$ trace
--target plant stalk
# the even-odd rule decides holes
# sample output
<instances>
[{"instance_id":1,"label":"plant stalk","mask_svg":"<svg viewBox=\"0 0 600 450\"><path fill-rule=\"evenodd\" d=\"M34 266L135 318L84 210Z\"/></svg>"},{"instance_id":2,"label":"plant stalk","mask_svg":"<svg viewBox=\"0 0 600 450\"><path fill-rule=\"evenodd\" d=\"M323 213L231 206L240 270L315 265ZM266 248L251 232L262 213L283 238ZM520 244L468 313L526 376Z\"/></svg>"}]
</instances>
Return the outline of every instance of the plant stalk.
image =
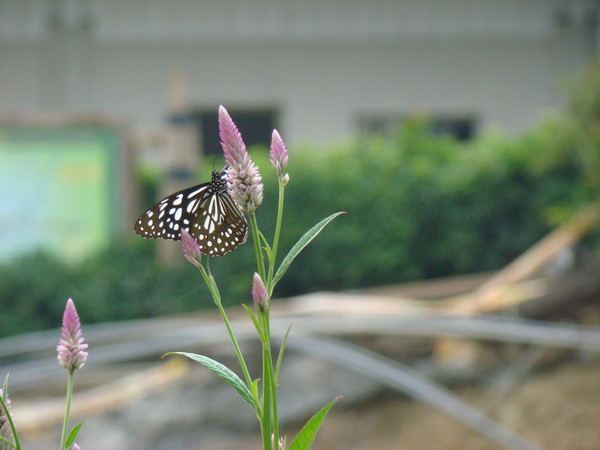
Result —
<instances>
[{"instance_id":1,"label":"plant stalk","mask_svg":"<svg viewBox=\"0 0 600 450\"><path fill-rule=\"evenodd\" d=\"M264 450L268 450L271 449L271 390L270 384L271 385L267 361L269 356L268 348L263 341L263 350L262 354L263 360L263 403L262 430Z\"/></svg>"},{"instance_id":2,"label":"plant stalk","mask_svg":"<svg viewBox=\"0 0 600 450\"><path fill-rule=\"evenodd\" d=\"M277 382L274 370L271 350L270 331L270 318L268 310L264 315L264 326L266 330L267 344L267 370L268 370L271 394L272 408L272 417L274 444L273 443L274 448L277 448L279 439L278 426L277 390Z\"/></svg>"},{"instance_id":3,"label":"plant stalk","mask_svg":"<svg viewBox=\"0 0 600 450\"><path fill-rule=\"evenodd\" d=\"M276 258L279 240L281 229L283 213L284 197L284 186L281 177L278 178L279 188L278 205L276 225L274 238L273 242L272 253L272 264L270 264L269 269L268 279L266 285L270 296L274 287L271 285L273 277Z\"/></svg>"},{"instance_id":4,"label":"plant stalk","mask_svg":"<svg viewBox=\"0 0 600 450\"><path fill-rule=\"evenodd\" d=\"M205 270L203 266L201 266L201 272L212 295L215 303L223 320L233 345L238 359L246 380L248 387L252 387L252 379L250 375L246 364L234 333L222 304L219 290L215 280L210 272L210 267L208 274Z\"/></svg>"},{"instance_id":5,"label":"plant stalk","mask_svg":"<svg viewBox=\"0 0 600 450\"><path fill-rule=\"evenodd\" d=\"M65 450L65 446L68 433L68 429L70 410L71 401L72 397L73 383L73 370L69 370L68 384L67 388L66 403L65 413L61 438L61 447L60 445L61 450Z\"/></svg>"},{"instance_id":6,"label":"plant stalk","mask_svg":"<svg viewBox=\"0 0 600 450\"><path fill-rule=\"evenodd\" d=\"M258 228L255 213L249 214L255 252L259 274L264 283L266 281L266 277L264 261L260 245L260 239L258 233Z\"/></svg>"}]
</instances>

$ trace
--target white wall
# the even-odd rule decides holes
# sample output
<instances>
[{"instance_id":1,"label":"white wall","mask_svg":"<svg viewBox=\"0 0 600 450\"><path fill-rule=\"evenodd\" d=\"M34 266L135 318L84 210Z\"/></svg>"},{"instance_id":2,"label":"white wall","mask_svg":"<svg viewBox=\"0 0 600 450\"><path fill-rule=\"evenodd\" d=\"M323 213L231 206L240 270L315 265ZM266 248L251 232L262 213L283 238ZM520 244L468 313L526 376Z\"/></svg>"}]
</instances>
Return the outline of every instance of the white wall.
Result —
<instances>
[{"instance_id":1,"label":"white wall","mask_svg":"<svg viewBox=\"0 0 600 450\"><path fill-rule=\"evenodd\" d=\"M166 114L168 78L173 71L182 70L188 78L191 103L200 106L251 107L257 105L278 107L282 114L279 126L286 143L322 139L338 139L354 131L358 113L391 113L470 114L476 117L480 127L495 126L512 133L534 124L543 111L562 105L561 81L590 55L581 46L579 29L556 27L552 15L560 1L488 1L470 9L471 2L457 0L443 8L434 2L374 2L374 9L367 9L362 2L349 2L352 8L350 14L339 1L315 11L315 2L303 8L292 2L257 2L265 7L248 16L234 9L218 9L221 3L178 1L171 10L169 1L93 2L95 26L91 34L72 30L49 39L40 2L34 11L3 0L0 4L6 14L0 14L0 113L53 111L100 112L129 119L134 126L144 129L160 126ZM207 17L195 20L189 11L206 12L222 27L207 28ZM267 22L262 32L256 30L262 17ZM76 1L67 1L71 12Z\"/></svg>"}]
</instances>

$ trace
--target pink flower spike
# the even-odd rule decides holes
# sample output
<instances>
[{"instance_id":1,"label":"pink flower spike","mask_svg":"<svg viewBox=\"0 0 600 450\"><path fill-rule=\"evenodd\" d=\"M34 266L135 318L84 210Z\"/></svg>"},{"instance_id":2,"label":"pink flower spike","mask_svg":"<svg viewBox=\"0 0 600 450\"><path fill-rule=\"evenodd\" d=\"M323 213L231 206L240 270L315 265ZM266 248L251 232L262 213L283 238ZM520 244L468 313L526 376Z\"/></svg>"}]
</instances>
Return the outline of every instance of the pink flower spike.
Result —
<instances>
[{"instance_id":1,"label":"pink flower spike","mask_svg":"<svg viewBox=\"0 0 600 450\"><path fill-rule=\"evenodd\" d=\"M200 268L201 262L201 251L200 247L198 243L187 231L182 229L181 232L181 240L183 252L186 259L195 266Z\"/></svg>"},{"instance_id":2,"label":"pink flower spike","mask_svg":"<svg viewBox=\"0 0 600 450\"><path fill-rule=\"evenodd\" d=\"M288 162L288 154L285 145L282 140L277 130L273 130L272 137L270 156L271 164L274 169L279 177L282 177Z\"/></svg>"},{"instance_id":3,"label":"pink flower spike","mask_svg":"<svg viewBox=\"0 0 600 450\"><path fill-rule=\"evenodd\" d=\"M253 279L252 295L253 299L256 309L262 312L266 311L268 307L268 293L266 288L261 278L258 273L255 273Z\"/></svg>"},{"instance_id":4,"label":"pink flower spike","mask_svg":"<svg viewBox=\"0 0 600 450\"><path fill-rule=\"evenodd\" d=\"M243 141L240 133L227 111L222 105L220 105L218 114L219 118L219 126L221 142L223 148L225 160L227 165L232 168L235 167L240 171L245 164L246 159L249 159L244 142Z\"/></svg>"},{"instance_id":5,"label":"pink flower spike","mask_svg":"<svg viewBox=\"0 0 600 450\"><path fill-rule=\"evenodd\" d=\"M77 443L73 443L73 447L72 445L71 450L81 450Z\"/></svg>"},{"instance_id":6,"label":"pink flower spike","mask_svg":"<svg viewBox=\"0 0 600 450\"><path fill-rule=\"evenodd\" d=\"M64 312L61 333L61 339L59 345L57 346L58 360L61 365L71 372L82 367L86 361L89 354L85 351L89 345L84 343L84 339L82 335L80 320L73 301L69 298Z\"/></svg>"},{"instance_id":7,"label":"pink flower spike","mask_svg":"<svg viewBox=\"0 0 600 450\"><path fill-rule=\"evenodd\" d=\"M263 187L262 180L257 166L252 162L241 137L241 135L224 107L220 105L219 110L219 125L221 142L227 167L226 172L230 195L235 202L244 211L252 214L258 206L262 203L263 197Z\"/></svg>"},{"instance_id":8,"label":"pink flower spike","mask_svg":"<svg viewBox=\"0 0 600 450\"><path fill-rule=\"evenodd\" d=\"M5 400L7 411L0 405L0 436L12 443L14 443L14 437L10 423L8 419L9 414L11 414L10 410L11 406L11 402L9 398L4 396L4 392L2 388L0 388L0 394ZM5 448L1 441L0 443L0 448Z\"/></svg>"}]
</instances>

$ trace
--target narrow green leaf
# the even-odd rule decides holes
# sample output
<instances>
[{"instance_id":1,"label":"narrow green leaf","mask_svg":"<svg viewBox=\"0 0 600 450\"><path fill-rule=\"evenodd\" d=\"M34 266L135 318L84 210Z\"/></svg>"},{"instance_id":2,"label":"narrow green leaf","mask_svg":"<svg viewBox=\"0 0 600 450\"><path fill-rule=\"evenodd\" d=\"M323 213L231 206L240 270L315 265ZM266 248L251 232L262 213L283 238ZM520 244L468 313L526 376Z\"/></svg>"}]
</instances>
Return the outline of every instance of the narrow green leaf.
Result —
<instances>
[{"instance_id":1,"label":"narrow green leaf","mask_svg":"<svg viewBox=\"0 0 600 450\"><path fill-rule=\"evenodd\" d=\"M4 437L0 436L0 443L11 446L9 447L11 448L16 448L15 445L6 439Z\"/></svg>"},{"instance_id":2,"label":"narrow green leaf","mask_svg":"<svg viewBox=\"0 0 600 450\"><path fill-rule=\"evenodd\" d=\"M15 441L14 444L7 441L12 447L18 450L21 448L17 431L14 423L12 419L12 414L7 414L6 418L13 433L13 437ZM8 374L3 385L3 395L0 396L0 408L4 411L8 411L7 398L7 388Z\"/></svg>"},{"instance_id":3,"label":"narrow green leaf","mask_svg":"<svg viewBox=\"0 0 600 450\"><path fill-rule=\"evenodd\" d=\"M182 352L169 352L164 355L173 355L173 354L185 356L201 364L209 369L222 378L236 390L249 405L255 408L251 392L241 379L231 370L224 365L208 357L192 353Z\"/></svg>"},{"instance_id":4,"label":"narrow green leaf","mask_svg":"<svg viewBox=\"0 0 600 450\"><path fill-rule=\"evenodd\" d=\"M258 232L260 238L264 245L264 249L271 253L271 248L268 243L265 237L261 231L259 229Z\"/></svg>"},{"instance_id":5,"label":"narrow green leaf","mask_svg":"<svg viewBox=\"0 0 600 450\"><path fill-rule=\"evenodd\" d=\"M260 380L261 379L257 379L252 382L251 390L252 394L252 395L255 401L255 404L260 404L259 391L258 384Z\"/></svg>"},{"instance_id":6,"label":"narrow green leaf","mask_svg":"<svg viewBox=\"0 0 600 450\"><path fill-rule=\"evenodd\" d=\"M280 348L276 365L275 381L277 384L278 380L278 377L284 351L288 336L292 325L290 324L285 334L281 344Z\"/></svg>"},{"instance_id":7,"label":"narrow green leaf","mask_svg":"<svg viewBox=\"0 0 600 450\"><path fill-rule=\"evenodd\" d=\"M83 421L82 423L81 423L74 427L67 438L65 445L65 448L68 448L72 446L80 430L84 423Z\"/></svg>"},{"instance_id":8,"label":"narrow green leaf","mask_svg":"<svg viewBox=\"0 0 600 450\"><path fill-rule=\"evenodd\" d=\"M338 216L346 212L338 212L324 219L318 223L301 237L299 241L295 244L283 260L274 277L272 283L271 288L273 288L286 272L294 259L322 230L326 225Z\"/></svg>"},{"instance_id":9,"label":"narrow green leaf","mask_svg":"<svg viewBox=\"0 0 600 450\"><path fill-rule=\"evenodd\" d=\"M261 340L261 342L264 342L265 340L263 331L254 313L250 308L243 304L242 303L243 308L247 311L251 318L253 322Z\"/></svg>"},{"instance_id":10,"label":"narrow green leaf","mask_svg":"<svg viewBox=\"0 0 600 450\"><path fill-rule=\"evenodd\" d=\"M271 249L267 247L262 247L263 249L266 253L270 264L274 263L273 262L273 255Z\"/></svg>"},{"instance_id":11,"label":"narrow green leaf","mask_svg":"<svg viewBox=\"0 0 600 450\"><path fill-rule=\"evenodd\" d=\"M288 450L309 450L319 429L323 422L325 417L329 410L342 396L336 398L328 404L310 419L291 443Z\"/></svg>"},{"instance_id":12,"label":"narrow green leaf","mask_svg":"<svg viewBox=\"0 0 600 450\"><path fill-rule=\"evenodd\" d=\"M257 379L252 382L251 389L252 395L256 406L255 408L255 412L260 423L262 423L262 414L263 416L262 402L260 398L259 389L258 382L259 384L260 379Z\"/></svg>"},{"instance_id":13,"label":"narrow green leaf","mask_svg":"<svg viewBox=\"0 0 600 450\"><path fill-rule=\"evenodd\" d=\"M265 243L265 248L267 248L270 250L271 250L271 246L270 248L268 241L267 243L267 239L263 233L262 235L262 231L258 230L258 237L259 235L261 242L262 240L264 245Z\"/></svg>"}]
</instances>

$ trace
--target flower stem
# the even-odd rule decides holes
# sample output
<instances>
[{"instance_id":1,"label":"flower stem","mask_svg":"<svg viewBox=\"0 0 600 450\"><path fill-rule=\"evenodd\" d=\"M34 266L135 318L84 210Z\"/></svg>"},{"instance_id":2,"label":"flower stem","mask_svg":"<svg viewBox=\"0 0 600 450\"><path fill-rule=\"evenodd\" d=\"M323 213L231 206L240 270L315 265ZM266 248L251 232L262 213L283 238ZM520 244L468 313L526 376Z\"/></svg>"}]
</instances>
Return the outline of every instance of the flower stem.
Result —
<instances>
[{"instance_id":1,"label":"flower stem","mask_svg":"<svg viewBox=\"0 0 600 450\"><path fill-rule=\"evenodd\" d=\"M283 181L280 176L278 179L279 186L278 207L277 218L272 250L272 263L269 267L269 271L267 283L267 289L270 295L273 290L273 286L271 285L273 277L276 258L281 228L283 214L284 196L284 186Z\"/></svg>"},{"instance_id":2,"label":"flower stem","mask_svg":"<svg viewBox=\"0 0 600 450\"><path fill-rule=\"evenodd\" d=\"M256 258L257 260L258 272L262 280L266 280L265 273L265 266L260 244L260 239L258 233L258 228L256 220L256 217L254 213L250 213L249 216L253 239Z\"/></svg>"},{"instance_id":3,"label":"flower stem","mask_svg":"<svg viewBox=\"0 0 600 450\"><path fill-rule=\"evenodd\" d=\"M273 365L270 341L270 320L268 311L259 314L259 320L263 329L265 337L265 341L263 341L263 409L262 430L265 449L270 449L272 444L277 448L279 438L278 423L276 383L275 374L273 370Z\"/></svg>"},{"instance_id":4,"label":"flower stem","mask_svg":"<svg viewBox=\"0 0 600 450\"><path fill-rule=\"evenodd\" d=\"M66 440L68 435L68 428L71 402L73 386L73 370L69 370L68 384L67 388L66 403L65 414L63 423L63 427L61 439L61 450L65 449Z\"/></svg>"},{"instance_id":5,"label":"flower stem","mask_svg":"<svg viewBox=\"0 0 600 450\"><path fill-rule=\"evenodd\" d=\"M233 345L241 367L245 377L248 387L252 386L252 380L246 364L234 333L226 314L222 304L219 290L215 280L210 272L210 268L207 262L208 274L202 265L200 270L211 293L226 327Z\"/></svg>"},{"instance_id":6,"label":"flower stem","mask_svg":"<svg viewBox=\"0 0 600 450\"><path fill-rule=\"evenodd\" d=\"M278 419L277 396L277 382L274 370L271 350L270 331L270 318L268 310L264 316L264 326L266 329L266 335L268 340L267 355L267 370L268 370L271 394L272 408L272 422L273 426L274 448L278 448L278 442L279 438L278 431Z\"/></svg>"},{"instance_id":7,"label":"flower stem","mask_svg":"<svg viewBox=\"0 0 600 450\"><path fill-rule=\"evenodd\" d=\"M263 441L264 449L267 450L271 448L271 393L270 382L268 372L268 348L263 344L263 407L262 428Z\"/></svg>"}]
</instances>

